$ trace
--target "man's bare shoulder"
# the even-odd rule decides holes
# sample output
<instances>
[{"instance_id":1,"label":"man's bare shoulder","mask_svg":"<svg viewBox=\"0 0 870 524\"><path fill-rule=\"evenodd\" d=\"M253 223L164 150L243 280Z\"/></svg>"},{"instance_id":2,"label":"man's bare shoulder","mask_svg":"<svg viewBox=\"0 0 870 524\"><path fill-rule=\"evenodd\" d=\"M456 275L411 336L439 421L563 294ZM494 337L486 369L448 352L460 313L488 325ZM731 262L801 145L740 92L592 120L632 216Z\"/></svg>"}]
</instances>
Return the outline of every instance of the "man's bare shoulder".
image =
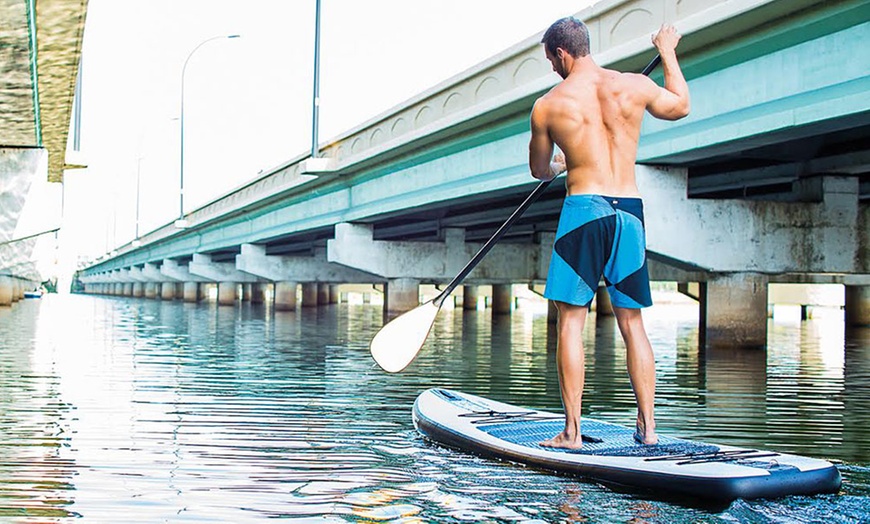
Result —
<instances>
[{"instance_id":1,"label":"man's bare shoulder","mask_svg":"<svg viewBox=\"0 0 870 524\"><path fill-rule=\"evenodd\" d=\"M631 72L622 72L608 69L604 69L607 81L618 91L624 93L629 92L645 103L648 103L658 95L658 87L656 83L647 76L642 74Z\"/></svg>"}]
</instances>

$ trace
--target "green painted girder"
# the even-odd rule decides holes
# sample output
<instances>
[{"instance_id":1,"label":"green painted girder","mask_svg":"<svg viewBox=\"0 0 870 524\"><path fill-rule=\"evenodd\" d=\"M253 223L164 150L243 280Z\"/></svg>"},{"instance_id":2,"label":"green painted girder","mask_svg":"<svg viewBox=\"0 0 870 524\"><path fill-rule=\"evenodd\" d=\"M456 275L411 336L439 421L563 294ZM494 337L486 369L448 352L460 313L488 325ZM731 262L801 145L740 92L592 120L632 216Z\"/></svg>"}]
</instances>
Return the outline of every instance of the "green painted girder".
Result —
<instances>
[{"instance_id":1,"label":"green painted girder","mask_svg":"<svg viewBox=\"0 0 870 524\"><path fill-rule=\"evenodd\" d=\"M692 113L686 119L673 123L646 118L643 125L638 157L639 162L685 163L711 157L732 144L738 149L741 141L751 140L758 146L758 137L779 135L777 141L787 140L791 131L799 135L801 127L863 115L870 111L870 45L870 2L840 2L784 21L769 31L747 35L735 43L687 59L684 67L692 95Z\"/></svg>"}]
</instances>

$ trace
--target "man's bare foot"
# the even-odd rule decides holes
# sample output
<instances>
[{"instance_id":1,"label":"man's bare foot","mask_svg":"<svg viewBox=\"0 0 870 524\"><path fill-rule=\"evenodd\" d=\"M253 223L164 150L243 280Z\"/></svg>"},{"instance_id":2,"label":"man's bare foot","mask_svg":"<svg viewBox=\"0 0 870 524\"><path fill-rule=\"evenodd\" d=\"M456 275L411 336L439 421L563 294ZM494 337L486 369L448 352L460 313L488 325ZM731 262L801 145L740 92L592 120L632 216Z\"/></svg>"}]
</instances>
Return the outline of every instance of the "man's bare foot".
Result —
<instances>
[{"instance_id":1,"label":"man's bare foot","mask_svg":"<svg viewBox=\"0 0 870 524\"><path fill-rule=\"evenodd\" d=\"M634 434L634 440L640 444L645 445L655 445L658 443L658 439L657 435L654 430L644 431L642 428L638 427Z\"/></svg>"},{"instance_id":2,"label":"man's bare foot","mask_svg":"<svg viewBox=\"0 0 870 524\"><path fill-rule=\"evenodd\" d=\"M569 436L564 430L563 432L548 440L540 442L539 445L543 447L566 449L578 449L582 448L582 438L580 434L573 436Z\"/></svg>"}]
</instances>

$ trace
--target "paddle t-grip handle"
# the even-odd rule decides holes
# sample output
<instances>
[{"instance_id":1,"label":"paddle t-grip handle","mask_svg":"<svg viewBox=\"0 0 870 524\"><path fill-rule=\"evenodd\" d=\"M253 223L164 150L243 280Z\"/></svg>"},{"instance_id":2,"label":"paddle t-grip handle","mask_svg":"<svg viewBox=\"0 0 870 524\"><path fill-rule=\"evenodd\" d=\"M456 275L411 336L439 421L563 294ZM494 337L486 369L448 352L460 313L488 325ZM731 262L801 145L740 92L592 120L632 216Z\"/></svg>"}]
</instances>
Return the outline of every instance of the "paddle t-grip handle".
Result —
<instances>
[{"instance_id":1,"label":"paddle t-grip handle","mask_svg":"<svg viewBox=\"0 0 870 524\"><path fill-rule=\"evenodd\" d=\"M542 181L500 227L495 233L481 248L459 273L450 282L432 302L440 308L443 302L452 292L473 270L503 236L506 232L541 195L555 178ZM640 73L647 76L661 63L661 56L657 54Z\"/></svg>"}]
</instances>

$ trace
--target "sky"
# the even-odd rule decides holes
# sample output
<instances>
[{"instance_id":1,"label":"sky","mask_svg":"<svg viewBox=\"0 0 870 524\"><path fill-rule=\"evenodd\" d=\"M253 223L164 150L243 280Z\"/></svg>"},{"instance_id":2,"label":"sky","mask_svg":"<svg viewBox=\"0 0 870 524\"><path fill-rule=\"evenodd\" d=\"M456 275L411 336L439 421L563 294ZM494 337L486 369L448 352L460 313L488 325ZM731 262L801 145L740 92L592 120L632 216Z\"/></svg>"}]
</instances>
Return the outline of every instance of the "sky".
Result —
<instances>
[{"instance_id":1,"label":"sky","mask_svg":"<svg viewBox=\"0 0 870 524\"><path fill-rule=\"evenodd\" d=\"M182 69L189 57L184 77L184 150L185 212L191 211L311 148L315 0L89 0L82 54L82 98L81 151L76 154L89 168L65 172L63 234L75 259L94 258L136 238L137 201L140 236L178 218ZM320 143L326 141L538 33L560 17L574 14L594 2L581 0L437 0L321 0ZM193 50L208 38L240 34L240 38L216 38Z\"/></svg>"}]
</instances>

